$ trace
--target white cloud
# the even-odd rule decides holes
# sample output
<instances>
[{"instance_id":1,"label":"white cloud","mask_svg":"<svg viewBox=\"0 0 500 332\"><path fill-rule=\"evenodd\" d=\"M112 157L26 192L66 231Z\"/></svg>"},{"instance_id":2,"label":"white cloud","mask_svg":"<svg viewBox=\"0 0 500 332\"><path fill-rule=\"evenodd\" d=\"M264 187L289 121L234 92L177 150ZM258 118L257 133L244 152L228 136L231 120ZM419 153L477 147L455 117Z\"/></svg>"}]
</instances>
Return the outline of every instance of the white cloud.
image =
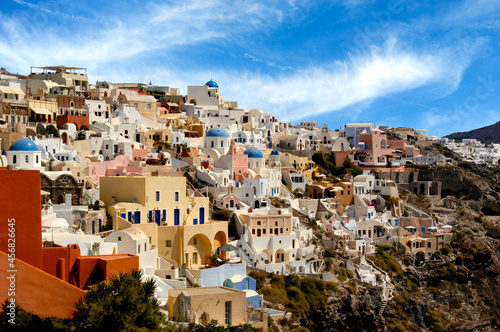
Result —
<instances>
[{"instance_id":1,"label":"white cloud","mask_svg":"<svg viewBox=\"0 0 500 332\"><path fill-rule=\"evenodd\" d=\"M6 65L15 70L26 70L26 65L63 63L69 61L81 66L125 59L139 54L146 55L154 51L168 52L184 45L196 45L207 41L223 43L231 41L236 42L239 37L249 32L263 31L280 24L284 18L295 15L294 7L281 8L276 3L219 0L213 1L188 0L177 4L167 3L152 3L130 9L131 14L125 17L111 15L101 23L84 24L70 20L65 21L62 27L52 21L55 11L48 9L38 12L35 22L27 15L8 18L9 24L0 21L0 58L8 59ZM20 0L15 1L35 10L39 6Z\"/></svg>"},{"instance_id":2,"label":"white cloud","mask_svg":"<svg viewBox=\"0 0 500 332\"><path fill-rule=\"evenodd\" d=\"M257 75L246 72L233 77L227 73L220 87L225 96L237 97L240 107L249 108L264 108L279 115L281 119L292 121L315 115L330 113L358 103L432 84L448 85L453 90L459 84L463 72L469 61L453 55L451 51L444 50L439 53L415 53L399 49L395 40L390 40L381 48L372 48L369 54L352 58L346 62L335 62L327 66L303 68L287 75L272 77L268 75Z\"/></svg>"}]
</instances>

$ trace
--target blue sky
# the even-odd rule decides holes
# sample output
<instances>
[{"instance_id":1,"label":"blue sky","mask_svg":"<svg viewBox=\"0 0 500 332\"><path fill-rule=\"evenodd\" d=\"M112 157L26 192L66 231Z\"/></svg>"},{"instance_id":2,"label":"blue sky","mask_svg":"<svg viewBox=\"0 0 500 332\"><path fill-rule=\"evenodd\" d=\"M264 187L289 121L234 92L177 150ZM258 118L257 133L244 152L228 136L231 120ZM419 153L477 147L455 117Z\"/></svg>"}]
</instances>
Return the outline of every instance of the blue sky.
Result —
<instances>
[{"instance_id":1,"label":"blue sky","mask_svg":"<svg viewBox=\"0 0 500 332\"><path fill-rule=\"evenodd\" d=\"M240 108L250 109L255 108L278 115L280 120L298 123L302 120L316 120L334 130L347 123L363 121L392 126L406 126L428 130L430 134L441 136L454 132L474 129L500 121L500 0L424 1L393 0L389 1L336 0L322 1L225 0L139 1L2 0L0 10L0 65L15 73L28 73L31 66L61 65L88 67L90 81L103 80L114 82L143 82L180 88L186 94L188 85L202 85L211 78L218 83L225 100L238 100Z\"/></svg>"}]
</instances>

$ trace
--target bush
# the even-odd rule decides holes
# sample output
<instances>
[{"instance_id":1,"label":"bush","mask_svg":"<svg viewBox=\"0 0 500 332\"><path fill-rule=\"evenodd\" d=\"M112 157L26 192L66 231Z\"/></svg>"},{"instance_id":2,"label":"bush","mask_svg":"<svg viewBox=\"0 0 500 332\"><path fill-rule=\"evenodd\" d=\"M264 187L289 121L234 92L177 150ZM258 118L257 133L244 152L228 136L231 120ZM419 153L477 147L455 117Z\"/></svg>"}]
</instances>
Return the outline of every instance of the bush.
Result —
<instances>
[{"instance_id":1,"label":"bush","mask_svg":"<svg viewBox=\"0 0 500 332\"><path fill-rule=\"evenodd\" d=\"M357 284L354 282L350 282L346 287L346 288L349 292L350 294L355 295L357 291Z\"/></svg>"},{"instance_id":2,"label":"bush","mask_svg":"<svg viewBox=\"0 0 500 332\"><path fill-rule=\"evenodd\" d=\"M289 300L286 304L286 307L290 309L295 315L300 315L308 313L310 309L310 306L305 297L302 291L296 287L292 286L287 288L287 295Z\"/></svg>"},{"instance_id":3,"label":"bush","mask_svg":"<svg viewBox=\"0 0 500 332\"><path fill-rule=\"evenodd\" d=\"M326 286L324 281L310 277L306 277L301 280L300 289L304 295L309 304L311 312L317 312L326 309L327 298L325 292Z\"/></svg>"},{"instance_id":4,"label":"bush","mask_svg":"<svg viewBox=\"0 0 500 332\"><path fill-rule=\"evenodd\" d=\"M288 299L287 295L284 289L279 288L275 287L270 287L269 286L261 288L261 293L264 297L264 299L273 303L280 303L284 304L287 303Z\"/></svg>"},{"instance_id":5,"label":"bush","mask_svg":"<svg viewBox=\"0 0 500 332\"><path fill-rule=\"evenodd\" d=\"M330 258L326 258L324 259L325 263L325 269L328 271L332 271L333 264L333 260Z\"/></svg>"},{"instance_id":6,"label":"bush","mask_svg":"<svg viewBox=\"0 0 500 332\"><path fill-rule=\"evenodd\" d=\"M431 311L429 312L433 320L433 323L431 324L430 331L440 332L445 331L447 326L450 322L448 318L440 311L438 310L434 310L436 311Z\"/></svg>"},{"instance_id":7,"label":"bush","mask_svg":"<svg viewBox=\"0 0 500 332\"><path fill-rule=\"evenodd\" d=\"M327 290L337 292L337 293L340 292L340 291L337 285L333 282L327 282L326 285L325 284Z\"/></svg>"},{"instance_id":8,"label":"bush","mask_svg":"<svg viewBox=\"0 0 500 332\"><path fill-rule=\"evenodd\" d=\"M448 255L450 252L450 248L445 246L446 247L442 247L441 246L440 251L443 255Z\"/></svg>"},{"instance_id":9,"label":"bush","mask_svg":"<svg viewBox=\"0 0 500 332\"><path fill-rule=\"evenodd\" d=\"M334 249L330 248L325 248L325 257L331 257L335 258L337 255L336 251Z\"/></svg>"},{"instance_id":10,"label":"bush","mask_svg":"<svg viewBox=\"0 0 500 332\"><path fill-rule=\"evenodd\" d=\"M451 306L455 309L458 309L462 307L462 300L460 298L456 297L452 297L450 302Z\"/></svg>"},{"instance_id":11,"label":"bush","mask_svg":"<svg viewBox=\"0 0 500 332\"><path fill-rule=\"evenodd\" d=\"M214 210L212 214L212 219L215 220L224 221L228 221L231 219L231 215L232 215L231 211L224 209L220 210Z\"/></svg>"},{"instance_id":12,"label":"bush","mask_svg":"<svg viewBox=\"0 0 500 332\"><path fill-rule=\"evenodd\" d=\"M285 282L283 276L279 275L273 275L270 282L272 286L284 289L285 287Z\"/></svg>"},{"instance_id":13,"label":"bush","mask_svg":"<svg viewBox=\"0 0 500 332\"><path fill-rule=\"evenodd\" d=\"M266 277L265 273L256 271L253 271L248 274L248 275L252 277L256 280L256 287L257 291L261 289L265 284Z\"/></svg>"}]
</instances>

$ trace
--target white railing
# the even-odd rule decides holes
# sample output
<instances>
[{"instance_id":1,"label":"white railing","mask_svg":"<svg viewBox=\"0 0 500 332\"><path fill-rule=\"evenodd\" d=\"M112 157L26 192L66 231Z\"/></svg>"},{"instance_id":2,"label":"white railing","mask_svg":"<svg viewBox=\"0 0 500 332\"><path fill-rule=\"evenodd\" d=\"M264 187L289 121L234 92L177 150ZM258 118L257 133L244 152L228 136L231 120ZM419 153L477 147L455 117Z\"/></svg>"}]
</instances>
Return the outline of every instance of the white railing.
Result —
<instances>
[{"instance_id":1,"label":"white railing","mask_svg":"<svg viewBox=\"0 0 500 332\"><path fill-rule=\"evenodd\" d=\"M187 269L186 269L185 273L187 280L189 280L191 282L193 286L197 284L197 280L191 272Z\"/></svg>"}]
</instances>

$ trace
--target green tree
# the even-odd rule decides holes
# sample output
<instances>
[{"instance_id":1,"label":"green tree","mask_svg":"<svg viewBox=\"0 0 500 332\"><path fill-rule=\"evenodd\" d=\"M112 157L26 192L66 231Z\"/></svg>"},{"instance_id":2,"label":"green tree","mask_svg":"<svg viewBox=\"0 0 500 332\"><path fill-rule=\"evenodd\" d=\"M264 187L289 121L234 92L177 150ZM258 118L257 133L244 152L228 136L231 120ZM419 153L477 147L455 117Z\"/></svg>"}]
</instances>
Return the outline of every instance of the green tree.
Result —
<instances>
[{"instance_id":1,"label":"green tree","mask_svg":"<svg viewBox=\"0 0 500 332\"><path fill-rule=\"evenodd\" d=\"M78 327L85 331L105 330L114 331L142 331L159 330L161 325L165 323L165 318L159 311L159 301L153 296L156 288L156 282L150 278L145 281L141 281L142 273L135 271L130 274L125 274L121 273L107 280L101 282L95 285L91 286L85 297L77 304L78 318Z\"/></svg>"}]
</instances>

